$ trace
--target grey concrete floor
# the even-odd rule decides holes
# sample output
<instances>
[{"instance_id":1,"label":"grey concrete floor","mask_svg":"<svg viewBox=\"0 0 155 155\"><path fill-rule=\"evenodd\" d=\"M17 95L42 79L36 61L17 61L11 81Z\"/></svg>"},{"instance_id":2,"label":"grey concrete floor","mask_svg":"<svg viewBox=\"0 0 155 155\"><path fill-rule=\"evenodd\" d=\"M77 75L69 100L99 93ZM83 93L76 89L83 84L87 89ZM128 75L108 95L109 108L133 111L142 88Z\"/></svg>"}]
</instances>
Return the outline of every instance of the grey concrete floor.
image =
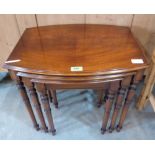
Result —
<instances>
[{"instance_id":1,"label":"grey concrete floor","mask_svg":"<svg viewBox=\"0 0 155 155\"><path fill-rule=\"evenodd\" d=\"M123 129L119 133L115 131L112 133L106 133L103 135L100 134L100 130L102 118L104 110L104 106L97 108L95 104L96 100L96 94L91 90L86 91L82 90L75 90L63 91L59 90L58 93L59 109L55 109L52 103L51 104L54 120L55 126L57 130L57 135L53 136L49 133L45 133L42 131L36 131L32 126L31 121L27 113L14 83L9 78L0 82L0 138L5 140L10 139L29 139L50 140L75 139L102 140L107 139L105 140L138 139L155 139L155 113L153 112L152 108L149 104L143 111L139 112L135 109L134 105L135 103L133 102L129 110ZM82 95L79 94L83 91Z\"/></svg>"}]
</instances>

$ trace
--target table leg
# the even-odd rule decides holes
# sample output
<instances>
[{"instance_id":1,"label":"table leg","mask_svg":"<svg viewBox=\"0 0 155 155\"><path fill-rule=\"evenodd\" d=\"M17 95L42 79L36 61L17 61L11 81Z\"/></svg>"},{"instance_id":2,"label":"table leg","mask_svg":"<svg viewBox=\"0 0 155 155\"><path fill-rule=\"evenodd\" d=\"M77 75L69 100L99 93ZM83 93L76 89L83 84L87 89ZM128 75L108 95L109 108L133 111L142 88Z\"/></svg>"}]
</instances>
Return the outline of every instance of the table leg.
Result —
<instances>
[{"instance_id":1,"label":"table leg","mask_svg":"<svg viewBox=\"0 0 155 155\"><path fill-rule=\"evenodd\" d=\"M40 120L41 124L42 127L45 132L48 132L48 129L46 125L42 111L41 106L39 102L38 96L36 92L36 89L34 88L34 84L30 82L30 83L26 85L28 87L31 99L37 113Z\"/></svg>"},{"instance_id":2,"label":"table leg","mask_svg":"<svg viewBox=\"0 0 155 155\"><path fill-rule=\"evenodd\" d=\"M122 128L124 122L129 108L129 106L131 103L136 91L136 87L142 78L143 76L143 69L142 71L138 71L136 75L135 75L132 83L130 87L129 88L129 89L126 100L125 101L122 111L119 122L116 128L117 131L119 132Z\"/></svg>"},{"instance_id":3,"label":"table leg","mask_svg":"<svg viewBox=\"0 0 155 155\"><path fill-rule=\"evenodd\" d=\"M114 109L111 122L109 129L110 134L113 130L114 130L117 117L119 113L122 106L122 103L125 96L124 96L126 91L130 84L132 76L128 76L130 77L127 77L124 79L123 80L121 83L121 87L118 94Z\"/></svg>"},{"instance_id":4,"label":"table leg","mask_svg":"<svg viewBox=\"0 0 155 155\"><path fill-rule=\"evenodd\" d=\"M108 90L105 90L105 94L103 100L103 104L105 104L108 97Z\"/></svg>"},{"instance_id":5,"label":"table leg","mask_svg":"<svg viewBox=\"0 0 155 155\"><path fill-rule=\"evenodd\" d=\"M99 91L98 89L98 96L97 107L101 107L102 103L103 94L105 90L104 89L100 89Z\"/></svg>"},{"instance_id":6,"label":"table leg","mask_svg":"<svg viewBox=\"0 0 155 155\"><path fill-rule=\"evenodd\" d=\"M17 82L17 86L19 90L19 91L24 103L29 114L33 124L36 130L39 130L39 126L37 122L34 114L31 106L30 101L27 94L24 84L22 81L15 81Z\"/></svg>"},{"instance_id":7,"label":"table leg","mask_svg":"<svg viewBox=\"0 0 155 155\"><path fill-rule=\"evenodd\" d=\"M45 86L46 85L37 83L36 86L38 92L39 92L42 104L44 108L45 113L49 124L50 129L49 132L52 132L53 135L57 134L56 133L55 127L54 126L53 119L50 106L49 103L47 92L45 88Z\"/></svg>"},{"instance_id":8,"label":"table leg","mask_svg":"<svg viewBox=\"0 0 155 155\"><path fill-rule=\"evenodd\" d=\"M48 92L50 102L54 101L53 100L53 98L50 90L47 90Z\"/></svg>"},{"instance_id":9,"label":"table leg","mask_svg":"<svg viewBox=\"0 0 155 155\"><path fill-rule=\"evenodd\" d=\"M104 134L106 130L107 125L109 118L112 105L115 95L119 87L119 82L121 81L114 81L116 82L111 82L110 87L108 94L108 97L105 104L105 110L103 119L102 124L101 133Z\"/></svg>"},{"instance_id":10,"label":"table leg","mask_svg":"<svg viewBox=\"0 0 155 155\"><path fill-rule=\"evenodd\" d=\"M54 89L50 90L53 98L53 103L54 101L55 108L58 108L58 103L56 94L56 90L52 90Z\"/></svg>"}]
</instances>

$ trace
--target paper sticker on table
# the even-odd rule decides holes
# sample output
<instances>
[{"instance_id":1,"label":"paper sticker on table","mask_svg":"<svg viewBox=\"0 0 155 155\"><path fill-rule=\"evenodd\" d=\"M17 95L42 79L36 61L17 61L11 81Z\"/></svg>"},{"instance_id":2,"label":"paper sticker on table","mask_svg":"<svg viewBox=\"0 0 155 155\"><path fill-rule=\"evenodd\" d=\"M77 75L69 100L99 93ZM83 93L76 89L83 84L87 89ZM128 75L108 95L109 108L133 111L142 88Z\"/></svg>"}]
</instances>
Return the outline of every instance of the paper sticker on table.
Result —
<instances>
[{"instance_id":1,"label":"paper sticker on table","mask_svg":"<svg viewBox=\"0 0 155 155\"><path fill-rule=\"evenodd\" d=\"M143 59L131 59L131 62L134 64L143 64L144 63Z\"/></svg>"},{"instance_id":2,"label":"paper sticker on table","mask_svg":"<svg viewBox=\"0 0 155 155\"><path fill-rule=\"evenodd\" d=\"M83 71L83 67L81 66L73 66L75 67L71 67L71 71L74 72Z\"/></svg>"}]
</instances>

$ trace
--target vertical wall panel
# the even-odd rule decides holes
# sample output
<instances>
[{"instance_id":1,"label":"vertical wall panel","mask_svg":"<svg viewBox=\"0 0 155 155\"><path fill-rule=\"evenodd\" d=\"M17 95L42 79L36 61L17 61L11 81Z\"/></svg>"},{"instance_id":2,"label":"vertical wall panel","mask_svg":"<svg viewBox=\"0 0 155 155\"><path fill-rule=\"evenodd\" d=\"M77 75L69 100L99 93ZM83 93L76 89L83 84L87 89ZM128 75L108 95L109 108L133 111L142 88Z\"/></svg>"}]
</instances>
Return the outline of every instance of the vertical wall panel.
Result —
<instances>
[{"instance_id":1,"label":"vertical wall panel","mask_svg":"<svg viewBox=\"0 0 155 155\"><path fill-rule=\"evenodd\" d=\"M2 66L5 61L9 55L16 44L20 37L19 31L18 28L16 21L15 15L0 15L0 70L2 70Z\"/></svg>"},{"instance_id":2,"label":"vertical wall panel","mask_svg":"<svg viewBox=\"0 0 155 155\"><path fill-rule=\"evenodd\" d=\"M32 27L36 27L37 26L35 16L34 14L20 14L16 15L16 18L20 32L20 34L22 34L26 28Z\"/></svg>"},{"instance_id":3,"label":"vertical wall panel","mask_svg":"<svg viewBox=\"0 0 155 155\"><path fill-rule=\"evenodd\" d=\"M155 51L155 33L154 33L152 34L151 34L146 45L146 49L150 56L150 58L154 49Z\"/></svg>"},{"instance_id":4,"label":"vertical wall panel","mask_svg":"<svg viewBox=\"0 0 155 155\"><path fill-rule=\"evenodd\" d=\"M38 14L37 17L38 25L40 26L49 25L64 24L78 24L85 23L85 15L81 14L47 14L49 15L45 14L47 15L43 14L45 15Z\"/></svg>"},{"instance_id":5,"label":"vertical wall panel","mask_svg":"<svg viewBox=\"0 0 155 155\"><path fill-rule=\"evenodd\" d=\"M89 24L102 24L113 25L126 26L130 27L131 25L132 20L133 16L132 14L123 14L125 15L121 14L89 14L87 15L86 16L86 23Z\"/></svg>"},{"instance_id":6,"label":"vertical wall panel","mask_svg":"<svg viewBox=\"0 0 155 155\"><path fill-rule=\"evenodd\" d=\"M151 49L153 45L151 42L153 41L151 40L155 40L153 37L154 37L155 29L155 15L145 15L139 14L141 15L135 15L133 20L132 27L132 31L135 36L141 43L150 54L152 52Z\"/></svg>"}]
</instances>

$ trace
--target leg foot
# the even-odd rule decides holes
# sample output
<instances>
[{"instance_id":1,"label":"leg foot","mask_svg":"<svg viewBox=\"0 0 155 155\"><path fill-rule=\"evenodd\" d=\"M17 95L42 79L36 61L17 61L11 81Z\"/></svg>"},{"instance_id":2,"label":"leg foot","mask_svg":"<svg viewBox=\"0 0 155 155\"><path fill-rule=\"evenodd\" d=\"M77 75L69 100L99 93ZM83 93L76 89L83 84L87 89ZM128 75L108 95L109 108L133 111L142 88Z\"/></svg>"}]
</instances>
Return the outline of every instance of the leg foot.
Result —
<instances>
[{"instance_id":1,"label":"leg foot","mask_svg":"<svg viewBox=\"0 0 155 155\"><path fill-rule=\"evenodd\" d=\"M109 131L108 129L109 133L112 133L114 129L110 127L109 126Z\"/></svg>"},{"instance_id":2,"label":"leg foot","mask_svg":"<svg viewBox=\"0 0 155 155\"><path fill-rule=\"evenodd\" d=\"M100 108L102 104L102 102L98 102L97 105L98 108Z\"/></svg>"},{"instance_id":3,"label":"leg foot","mask_svg":"<svg viewBox=\"0 0 155 155\"><path fill-rule=\"evenodd\" d=\"M58 109L58 104L55 104L55 108Z\"/></svg>"},{"instance_id":4,"label":"leg foot","mask_svg":"<svg viewBox=\"0 0 155 155\"><path fill-rule=\"evenodd\" d=\"M119 131L123 128L117 125L116 130L117 132L121 132Z\"/></svg>"},{"instance_id":5,"label":"leg foot","mask_svg":"<svg viewBox=\"0 0 155 155\"><path fill-rule=\"evenodd\" d=\"M103 134L107 131L105 129L101 128L101 134Z\"/></svg>"},{"instance_id":6,"label":"leg foot","mask_svg":"<svg viewBox=\"0 0 155 155\"><path fill-rule=\"evenodd\" d=\"M56 129L53 130L49 132L51 132L53 136L56 135Z\"/></svg>"},{"instance_id":7,"label":"leg foot","mask_svg":"<svg viewBox=\"0 0 155 155\"><path fill-rule=\"evenodd\" d=\"M39 125L37 125L33 127L38 131L40 130L40 129Z\"/></svg>"}]
</instances>

